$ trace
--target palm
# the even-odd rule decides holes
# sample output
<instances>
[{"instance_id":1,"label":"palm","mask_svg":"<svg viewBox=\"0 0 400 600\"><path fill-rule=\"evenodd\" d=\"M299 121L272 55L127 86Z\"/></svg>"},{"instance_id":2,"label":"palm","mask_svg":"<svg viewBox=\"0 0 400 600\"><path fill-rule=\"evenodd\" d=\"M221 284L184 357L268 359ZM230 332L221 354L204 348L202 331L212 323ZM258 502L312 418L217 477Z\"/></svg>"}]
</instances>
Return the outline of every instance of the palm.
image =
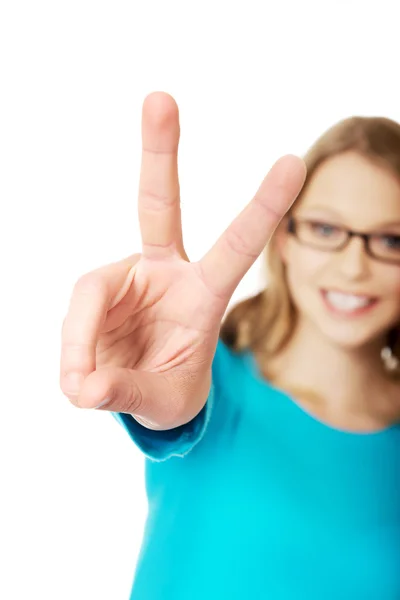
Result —
<instances>
[{"instance_id":1,"label":"palm","mask_svg":"<svg viewBox=\"0 0 400 600\"><path fill-rule=\"evenodd\" d=\"M97 347L96 367L117 366L145 371L166 373L183 368L202 369L210 364L220 323L227 303L209 290L199 274L198 265L189 263L179 257L167 266L163 261L149 261L142 257L136 265L134 278L125 296L108 314Z\"/></svg>"},{"instance_id":2,"label":"palm","mask_svg":"<svg viewBox=\"0 0 400 600\"><path fill-rule=\"evenodd\" d=\"M61 388L81 406L95 406L103 397L112 397L106 408L110 410L129 413L165 429L185 422L201 409L209 390L211 365L216 348L221 320L231 297L240 281L262 251L274 230L300 191L305 179L304 163L296 157L288 156L279 160L268 173L254 197L200 261L190 264L184 250L181 221L177 154L180 133L178 109L174 100L168 94L154 93L146 99L143 106L142 125L143 152L140 179L138 209L143 252L83 276L77 283L64 325L61 364ZM66 373L77 370L84 375L84 382L76 393L69 388Z\"/></svg>"}]
</instances>

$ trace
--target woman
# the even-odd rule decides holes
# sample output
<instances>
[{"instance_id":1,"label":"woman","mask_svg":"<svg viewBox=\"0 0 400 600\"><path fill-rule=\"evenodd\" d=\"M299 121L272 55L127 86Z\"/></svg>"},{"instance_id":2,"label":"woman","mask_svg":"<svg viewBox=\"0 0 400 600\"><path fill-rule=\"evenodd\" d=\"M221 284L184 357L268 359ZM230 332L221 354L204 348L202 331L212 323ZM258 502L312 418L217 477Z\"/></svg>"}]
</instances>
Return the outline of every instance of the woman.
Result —
<instances>
[{"instance_id":1,"label":"woman","mask_svg":"<svg viewBox=\"0 0 400 600\"><path fill-rule=\"evenodd\" d=\"M189 263L182 242L177 165L179 126L177 105L169 95L155 92L144 101L142 126L143 152L139 196L139 215L143 247L142 252L83 276L76 284L64 324L60 383L63 391L76 406L110 410L145 455L149 512L131 598L145 600L237 598L306 599L399 599L400 593L400 400L396 352L400 314L400 125L385 118L350 118L329 129L314 145L303 160L292 156L283 157L271 169L255 196L207 254L198 263ZM225 310L236 286L268 243L269 283L265 290L235 307L221 325Z\"/></svg>"}]
</instances>

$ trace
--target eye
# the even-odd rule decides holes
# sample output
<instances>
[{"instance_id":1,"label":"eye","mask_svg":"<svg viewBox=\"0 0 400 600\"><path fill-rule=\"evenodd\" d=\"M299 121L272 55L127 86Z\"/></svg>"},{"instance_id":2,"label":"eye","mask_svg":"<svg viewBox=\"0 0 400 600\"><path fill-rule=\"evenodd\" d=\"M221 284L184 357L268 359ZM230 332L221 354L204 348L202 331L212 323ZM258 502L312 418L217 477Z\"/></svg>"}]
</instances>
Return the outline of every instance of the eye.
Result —
<instances>
[{"instance_id":1,"label":"eye","mask_svg":"<svg viewBox=\"0 0 400 600\"><path fill-rule=\"evenodd\" d=\"M321 237L330 238L340 235L341 229L337 226L326 223L314 221L310 221L309 224L310 229L314 235Z\"/></svg>"},{"instance_id":2,"label":"eye","mask_svg":"<svg viewBox=\"0 0 400 600\"><path fill-rule=\"evenodd\" d=\"M400 251L400 235L390 234L380 235L379 237L381 244L386 248L391 250Z\"/></svg>"}]
</instances>

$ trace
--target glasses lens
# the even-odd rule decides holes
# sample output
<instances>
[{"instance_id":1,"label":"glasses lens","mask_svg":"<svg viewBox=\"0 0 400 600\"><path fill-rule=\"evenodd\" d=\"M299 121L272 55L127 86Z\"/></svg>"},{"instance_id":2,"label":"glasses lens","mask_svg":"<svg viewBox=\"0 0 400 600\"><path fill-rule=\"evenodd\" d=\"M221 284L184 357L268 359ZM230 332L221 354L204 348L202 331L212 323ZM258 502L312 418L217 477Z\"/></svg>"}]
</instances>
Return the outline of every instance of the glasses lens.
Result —
<instances>
[{"instance_id":1,"label":"glasses lens","mask_svg":"<svg viewBox=\"0 0 400 600\"><path fill-rule=\"evenodd\" d=\"M369 244L371 253L378 258L385 260L396 262L400 262L400 234L382 234L370 236Z\"/></svg>"},{"instance_id":2,"label":"glasses lens","mask_svg":"<svg viewBox=\"0 0 400 600\"><path fill-rule=\"evenodd\" d=\"M303 220L296 222L296 232L299 240L308 245L318 248L329 250L333 250L340 247L347 240L347 232L338 226L313 220Z\"/></svg>"}]
</instances>

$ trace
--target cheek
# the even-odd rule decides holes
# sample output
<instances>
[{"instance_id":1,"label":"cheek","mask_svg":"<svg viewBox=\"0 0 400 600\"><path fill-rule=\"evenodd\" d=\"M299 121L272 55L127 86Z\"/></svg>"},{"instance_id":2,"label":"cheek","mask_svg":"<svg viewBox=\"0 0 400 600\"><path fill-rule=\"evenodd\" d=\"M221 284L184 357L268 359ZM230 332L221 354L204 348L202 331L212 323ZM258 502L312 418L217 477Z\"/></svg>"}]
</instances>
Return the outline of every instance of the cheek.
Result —
<instances>
[{"instance_id":1,"label":"cheek","mask_svg":"<svg viewBox=\"0 0 400 600\"><path fill-rule=\"evenodd\" d=\"M329 263L329 259L330 255L327 253L319 252L307 247L289 244L287 249L286 258L286 267L288 283L294 293L303 285L317 284ZM399 274L399 287L400 285L400 272Z\"/></svg>"},{"instance_id":2,"label":"cheek","mask_svg":"<svg viewBox=\"0 0 400 600\"><path fill-rule=\"evenodd\" d=\"M388 297L392 296L398 299L400 304L400 267L394 266L388 266L387 269L381 269L378 275L378 272L376 276L377 286L382 292L382 294Z\"/></svg>"}]
</instances>

